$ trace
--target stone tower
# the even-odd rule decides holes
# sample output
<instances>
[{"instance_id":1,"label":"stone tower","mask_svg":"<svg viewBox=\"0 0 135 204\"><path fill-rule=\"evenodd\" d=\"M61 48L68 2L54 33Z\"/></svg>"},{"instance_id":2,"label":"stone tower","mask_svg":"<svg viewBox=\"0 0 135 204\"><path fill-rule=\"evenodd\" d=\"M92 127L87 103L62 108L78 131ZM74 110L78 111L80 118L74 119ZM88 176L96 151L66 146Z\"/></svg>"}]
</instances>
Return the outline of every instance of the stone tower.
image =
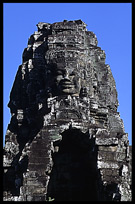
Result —
<instances>
[{"instance_id":1,"label":"stone tower","mask_svg":"<svg viewBox=\"0 0 135 204\"><path fill-rule=\"evenodd\" d=\"M105 53L101 48L97 46L97 39L94 33L86 30L86 24L80 20L70 21L64 20L64 21L51 24L41 22L37 24L38 31L31 35L28 41L28 46L24 50L22 58L22 65L19 66L10 96L10 100L8 106L11 112L11 120L6 132L4 152L4 201L44 201L48 200L61 201L131 201L131 173L128 136L124 131L124 125L119 113L117 111L118 104L117 93L114 79L109 65L105 64Z\"/></svg>"}]
</instances>

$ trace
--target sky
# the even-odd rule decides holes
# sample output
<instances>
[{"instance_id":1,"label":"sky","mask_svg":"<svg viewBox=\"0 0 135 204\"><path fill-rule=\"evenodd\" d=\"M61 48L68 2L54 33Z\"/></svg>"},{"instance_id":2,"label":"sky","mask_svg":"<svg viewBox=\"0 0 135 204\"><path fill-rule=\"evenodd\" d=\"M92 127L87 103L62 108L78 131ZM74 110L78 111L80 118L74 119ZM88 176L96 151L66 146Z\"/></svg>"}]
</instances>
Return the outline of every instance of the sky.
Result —
<instances>
[{"instance_id":1,"label":"sky","mask_svg":"<svg viewBox=\"0 0 135 204\"><path fill-rule=\"evenodd\" d=\"M132 145L132 4L130 3L3 3L3 50L4 54L3 63L4 67L3 68L3 146L4 144L6 130L11 118L10 111L7 105L9 101L9 96L18 68L22 63L22 56L23 50L27 47L28 39L37 29L36 24L39 22L45 22L49 23L60 22L64 20L76 20L80 19L87 24L87 30L94 32L96 34L98 41L98 45L106 54L106 59L105 63L110 65L111 70L116 83L116 87L118 94L119 105L118 112L120 112L120 116L124 123L125 132L128 133L129 140L129 144Z\"/></svg>"}]
</instances>

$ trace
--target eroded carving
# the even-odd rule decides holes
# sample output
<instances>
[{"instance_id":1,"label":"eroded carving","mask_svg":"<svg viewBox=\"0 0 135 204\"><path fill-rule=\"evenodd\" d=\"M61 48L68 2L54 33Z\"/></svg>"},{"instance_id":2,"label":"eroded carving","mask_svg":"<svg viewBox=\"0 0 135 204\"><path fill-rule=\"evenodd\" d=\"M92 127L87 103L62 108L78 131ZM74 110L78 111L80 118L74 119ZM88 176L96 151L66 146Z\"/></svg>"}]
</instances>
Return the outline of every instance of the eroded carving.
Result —
<instances>
[{"instance_id":1,"label":"eroded carving","mask_svg":"<svg viewBox=\"0 0 135 204\"><path fill-rule=\"evenodd\" d=\"M97 46L97 37L93 32L87 31L85 23L81 20L69 21L65 20L62 22L58 22L51 24L41 22L37 24L38 30L31 35L28 41L28 47L24 49L22 65L19 66L10 96L9 106L11 113L11 120L6 135L4 153L4 200L9 201L34 201L59 200L64 201L68 200L106 201L127 201L131 200L131 173L128 175L128 169L131 170L129 163L131 157L129 153L128 136L125 132L123 123L117 110L118 104L117 93L114 79L109 66L105 64L105 53L101 48Z\"/></svg>"}]
</instances>

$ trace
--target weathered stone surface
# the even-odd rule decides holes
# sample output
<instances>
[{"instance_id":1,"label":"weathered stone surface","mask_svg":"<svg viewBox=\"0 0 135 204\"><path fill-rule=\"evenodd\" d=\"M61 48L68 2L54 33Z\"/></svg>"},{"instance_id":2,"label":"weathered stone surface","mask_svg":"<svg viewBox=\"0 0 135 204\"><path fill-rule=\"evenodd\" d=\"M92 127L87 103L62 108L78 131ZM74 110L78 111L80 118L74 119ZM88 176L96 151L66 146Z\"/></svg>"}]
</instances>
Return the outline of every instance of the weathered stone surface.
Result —
<instances>
[{"instance_id":1,"label":"weathered stone surface","mask_svg":"<svg viewBox=\"0 0 135 204\"><path fill-rule=\"evenodd\" d=\"M128 136L124 131L124 125L119 113L117 111L118 104L117 93L114 79L109 65L105 64L105 52L98 46L97 37L93 32L87 31L85 23L80 20L70 21L64 20L64 21L51 24L41 22L37 24L38 31L31 35L28 41L28 46L24 50L22 58L22 65L19 66L13 86L10 95L9 107L11 112L11 120L6 133L4 152L4 201L76 201L130 201L132 184L131 179L131 154L129 150Z\"/></svg>"},{"instance_id":2,"label":"weathered stone surface","mask_svg":"<svg viewBox=\"0 0 135 204\"><path fill-rule=\"evenodd\" d=\"M96 138L95 142L97 146L98 145L107 145L108 146L113 145L117 145L118 143L118 138Z\"/></svg>"}]
</instances>

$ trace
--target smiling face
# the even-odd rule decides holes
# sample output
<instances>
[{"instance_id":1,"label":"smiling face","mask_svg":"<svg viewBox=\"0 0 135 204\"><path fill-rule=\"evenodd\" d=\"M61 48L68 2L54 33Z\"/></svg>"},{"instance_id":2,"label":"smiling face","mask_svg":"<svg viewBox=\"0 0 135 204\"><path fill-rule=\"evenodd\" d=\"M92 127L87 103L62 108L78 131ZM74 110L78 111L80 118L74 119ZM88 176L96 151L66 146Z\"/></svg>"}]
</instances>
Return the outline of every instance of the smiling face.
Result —
<instances>
[{"instance_id":1,"label":"smiling face","mask_svg":"<svg viewBox=\"0 0 135 204\"><path fill-rule=\"evenodd\" d=\"M79 95L80 89L80 78L79 78L77 73L74 68L70 69L72 68L64 67L57 67L55 71L55 87L57 88L58 92L58 94L66 95L70 94L71 95L77 95L75 96Z\"/></svg>"}]
</instances>

